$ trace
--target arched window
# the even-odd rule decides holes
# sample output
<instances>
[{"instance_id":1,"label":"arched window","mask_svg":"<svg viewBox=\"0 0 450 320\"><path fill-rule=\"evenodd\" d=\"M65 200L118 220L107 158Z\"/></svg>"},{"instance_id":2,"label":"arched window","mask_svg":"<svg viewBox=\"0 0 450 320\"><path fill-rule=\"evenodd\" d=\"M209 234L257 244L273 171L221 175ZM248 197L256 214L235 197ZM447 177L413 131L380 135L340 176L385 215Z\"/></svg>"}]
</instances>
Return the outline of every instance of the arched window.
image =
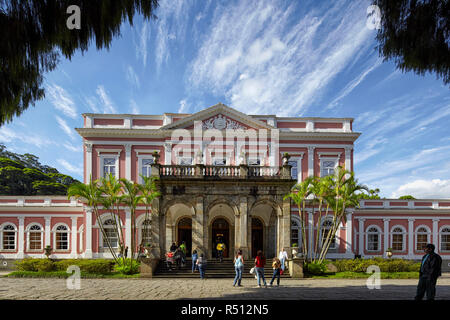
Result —
<instances>
[{"instance_id":1,"label":"arched window","mask_svg":"<svg viewBox=\"0 0 450 320\"><path fill-rule=\"evenodd\" d=\"M398 226L393 228L391 234L391 238L392 250L395 251L401 251L405 250L405 246L404 239L405 241L404 230L400 227Z\"/></svg>"},{"instance_id":2,"label":"arched window","mask_svg":"<svg viewBox=\"0 0 450 320\"><path fill-rule=\"evenodd\" d=\"M147 219L141 223L141 244L145 246L147 246L152 243L151 230L151 220Z\"/></svg>"},{"instance_id":3,"label":"arched window","mask_svg":"<svg viewBox=\"0 0 450 320\"><path fill-rule=\"evenodd\" d=\"M103 222L103 227L105 231L106 239L104 236L103 241L103 248L108 248L108 239L112 248L118 248L118 235L116 231L116 228L115 223L113 219L108 219Z\"/></svg>"},{"instance_id":4,"label":"arched window","mask_svg":"<svg viewBox=\"0 0 450 320\"><path fill-rule=\"evenodd\" d=\"M58 225L55 230L54 233L54 246L55 250L62 251L69 250L69 230L67 226L63 225Z\"/></svg>"},{"instance_id":5,"label":"arched window","mask_svg":"<svg viewBox=\"0 0 450 320\"><path fill-rule=\"evenodd\" d=\"M380 232L378 228L374 226L372 226L367 229L366 236L367 236L366 240L367 246L367 251L379 251L380 249Z\"/></svg>"},{"instance_id":6,"label":"arched window","mask_svg":"<svg viewBox=\"0 0 450 320\"><path fill-rule=\"evenodd\" d=\"M300 222L296 219L291 219L291 247L293 244L297 244L299 248L302 248L302 242L301 229Z\"/></svg>"},{"instance_id":7,"label":"arched window","mask_svg":"<svg viewBox=\"0 0 450 320\"><path fill-rule=\"evenodd\" d=\"M332 232L333 222L331 219L326 219L322 222L321 229L321 238L320 243L322 247L327 238L329 233ZM336 249L336 235L330 235L331 239L331 243L330 244L329 249Z\"/></svg>"},{"instance_id":8,"label":"arched window","mask_svg":"<svg viewBox=\"0 0 450 320\"><path fill-rule=\"evenodd\" d=\"M440 239L441 251L450 251L450 227L445 227L441 229L440 235Z\"/></svg>"},{"instance_id":9,"label":"arched window","mask_svg":"<svg viewBox=\"0 0 450 320\"><path fill-rule=\"evenodd\" d=\"M416 250L418 251L422 251L424 250L427 243L429 243L429 237L430 233L428 229L426 227L422 226L416 229Z\"/></svg>"},{"instance_id":10,"label":"arched window","mask_svg":"<svg viewBox=\"0 0 450 320\"><path fill-rule=\"evenodd\" d=\"M41 226L36 224L33 225L28 228L28 249L32 251L39 251L43 249L43 231Z\"/></svg>"},{"instance_id":11,"label":"arched window","mask_svg":"<svg viewBox=\"0 0 450 320\"><path fill-rule=\"evenodd\" d=\"M16 235L17 231L14 225L10 224L4 225L1 231L2 232L1 239L2 239L1 244L1 249L4 250L15 250L16 246Z\"/></svg>"}]
</instances>

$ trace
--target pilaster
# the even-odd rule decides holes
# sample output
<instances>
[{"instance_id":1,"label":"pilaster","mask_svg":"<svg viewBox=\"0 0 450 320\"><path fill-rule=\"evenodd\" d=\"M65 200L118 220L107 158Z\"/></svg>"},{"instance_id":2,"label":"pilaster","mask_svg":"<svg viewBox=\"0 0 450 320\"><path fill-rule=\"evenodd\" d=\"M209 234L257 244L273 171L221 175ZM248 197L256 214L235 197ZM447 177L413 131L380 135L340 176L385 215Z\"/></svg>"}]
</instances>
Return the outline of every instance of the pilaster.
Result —
<instances>
[{"instance_id":1,"label":"pilaster","mask_svg":"<svg viewBox=\"0 0 450 320\"><path fill-rule=\"evenodd\" d=\"M85 252L85 258L91 258L93 257L92 248L92 231L93 233L92 224L92 209L90 208L86 208L86 222L85 235L86 239Z\"/></svg>"}]
</instances>

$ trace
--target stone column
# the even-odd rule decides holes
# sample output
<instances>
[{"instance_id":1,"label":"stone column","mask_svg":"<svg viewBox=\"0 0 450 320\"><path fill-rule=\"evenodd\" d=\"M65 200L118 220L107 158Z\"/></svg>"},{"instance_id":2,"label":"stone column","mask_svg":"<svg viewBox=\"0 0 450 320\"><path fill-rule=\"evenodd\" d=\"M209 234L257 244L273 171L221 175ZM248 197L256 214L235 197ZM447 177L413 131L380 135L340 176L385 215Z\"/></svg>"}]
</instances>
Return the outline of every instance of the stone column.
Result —
<instances>
[{"instance_id":1,"label":"stone column","mask_svg":"<svg viewBox=\"0 0 450 320\"><path fill-rule=\"evenodd\" d=\"M51 217L45 217L45 233L44 248L50 245L52 248L53 246L51 243ZM55 249L54 247L53 249Z\"/></svg>"},{"instance_id":2,"label":"stone column","mask_svg":"<svg viewBox=\"0 0 450 320\"><path fill-rule=\"evenodd\" d=\"M72 222L71 231L72 231L71 236L71 256L72 258L76 258L77 254L77 217L73 217L71 218Z\"/></svg>"},{"instance_id":3,"label":"stone column","mask_svg":"<svg viewBox=\"0 0 450 320\"><path fill-rule=\"evenodd\" d=\"M93 233L92 224L92 209L88 208L86 208L86 221L85 234L86 238L85 249L85 258L91 258L93 257L92 248L92 231Z\"/></svg>"},{"instance_id":4,"label":"stone column","mask_svg":"<svg viewBox=\"0 0 450 320\"><path fill-rule=\"evenodd\" d=\"M414 234L414 218L408 218L408 258L411 259L412 259L414 253L413 248L414 244L413 240Z\"/></svg>"},{"instance_id":5,"label":"stone column","mask_svg":"<svg viewBox=\"0 0 450 320\"><path fill-rule=\"evenodd\" d=\"M276 254L284 247L288 253L290 251L291 245L290 240L291 242L291 206L290 199L285 199L287 200L283 200L281 213L281 220L279 216L278 220L280 223L280 234L277 236L280 240L277 250Z\"/></svg>"},{"instance_id":6,"label":"stone column","mask_svg":"<svg viewBox=\"0 0 450 320\"><path fill-rule=\"evenodd\" d=\"M440 252L440 249L438 240L438 231L439 233L438 226L439 218L433 218L432 221L432 242L435 246L436 247L435 252Z\"/></svg>"},{"instance_id":7,"label":"stone column","mask_svg":"<svg viewBox=\"0 0 450 320\"><path fill-rule=\"evenodd\" d=\"M89 183L91 178L92 172L92 147L93 147L92 143L85 143L86 151L86 168L85 179L85 183Z\"/></svg>"},{"instance_id":8,"label":"stone column","mask_svg":"<svg viewBox=\"0 0 450 320\"><path fill-rule=\"evenodd\" d=\"M358 241L359 239L358 250L360 256L361 254L361 258L364 254L364 225L365 219L363 218L358 218L359 220Z\"/></svg>"},{"instance_id":9,"label":"stone column","mask_svg":"<svg viewBox=\"0 0 450 320\"><path fill-rule=\"evenodd\" d=\"M382 255L386 257L386 252L389 247L389 223L390 219L385 218L383 219L384 223L384 227L383 232L384 236L383 251Z\"/></svg>"},{"instance_id":10,"label":"stone column","mask_svg":"<svg viewBox=\"0 0 450 320\"><path fill-rule=\"evenodd\" d=\"M160 200L161 199L157 198L153 200L150 214L151 218L151 238L152 242L151 244L152 250L152 254L157 258L161 258L163 250L163 237L161 237L162 230L161 229L161 221Z\"/></svg>"},{"instance_id":11,"label":"stone column","mask_svg":"<svg viewBox=\"0 0 450 320\"><path fill-rule=\"evenodd\" d=\"M313 256L313 251L314 245L313 247L314 241L314 218L312 209L309 209L308 212L308 255L311 259Z\"/></svg>"},{"instance_id":12,"label":"stone column","mask_svg":"<svg viewBox=\"0 0 450 320\"><path fill-rule=\"evenodd\" d=\"M313 177L314 175L314 153L315 147L309 146L308 149L308 175L309 177Z\"/></svg>"},{"instance_id":13,"label":"stone column","mask_svg":"<svg viewBox=\"0 0 450 320\"><path fill-rule=\"evenodd\" d=\"M125 209L125 246L128 246L131 251L132 232L131 228L132 230L131 212L129 209ZM120 217L117 217L117 219L120 219Z\"/></svg>"},{"instance_id":14,"label":"stone column","mask_svg":"<svg viewBox=\"0 0 450 320\"><path fill-rule=\"evenodd\" d=\"M125 178L130 181L131 181L131 149L132 145L130 144L125 144L125 155L126 153L125 160Z\"/></svg>"},{"instance_id":15,"label":"stone column","mask_svg":"<svg viewBox=\"0 0 450 320\"><path fill-rule=\"evenodd\" d=\"M24 257L24 242L25 236L24 221L24 217L19 217L18 220L19 220L18 233L18 249L17 258L19 259L23 259Z\"/></svg>"},{"instance_id":16,"label":"stone column","mask_svg":"<svg viewBox=\"0 0 450 320\"><path fill-rule=\"evenodd\" d=\"M205 244L204 221L204 200L202 196L197 196L195 206L195 214L192 218L192 250L196 249L200 252L207 253Z\"/></svg>"},{"instance_id":17,"label":"stone column","mask_svg":"<svg viewBox=\"0 0 450 320\"><path fill-rule=\"evenodd\" d=\"M249 214L248 201L247 197L240 197L239 209L240 213L239 217L240 227L240 233L236 235L237 239L239 236L239 249L243 250L243 254L245 258L250 258L251 254L250 249L250 244L248 240L251 235L249 233L249 229L251 232L251 219L249 219Z\"/></svg>"},{"instance_id":18,"label":"stone column","mask_svg":"<svg viewBox=\"0 0 450 320\"><path fill-rule=\"evenodd\" d=\"M352 248L352 212L351 212L347 214L346 231L346 253L351 255L353 253Z\"/></svg>"},{"instance_id":19,"label":"stone column","mask_svg":"<svg viewBox=\"0 0 450 320\"><path fill-rule=\"evenodd\" d=\"M164 144L165 152L165 164L167 165L171 165L172 157L172 143L166 143Z\"/></svg>"},{"instance_id":20,"label":"stone column","mask_svg":"<svg viewBox=\"0 0 450 320\"><path fill-rule=\"evenodd\" d=\"M349 171L351 171L351 152L353 148L354 147L345 147L345 169Z\"/></svg>"}]
</instances>

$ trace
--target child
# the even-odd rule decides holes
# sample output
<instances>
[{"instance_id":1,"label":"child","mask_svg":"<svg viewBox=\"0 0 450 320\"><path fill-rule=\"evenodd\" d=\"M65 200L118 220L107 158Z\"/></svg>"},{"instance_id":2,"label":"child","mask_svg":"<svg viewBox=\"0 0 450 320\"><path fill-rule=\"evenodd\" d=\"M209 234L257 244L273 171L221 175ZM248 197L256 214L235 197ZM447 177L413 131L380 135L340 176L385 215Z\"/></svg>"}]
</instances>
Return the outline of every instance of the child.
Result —
<instances>
[{"instance_id":1,"label":"child","mask_svg":"<svg viewBox=\"0 0 450 320\"><path fill-rule=\"evenodd\" d=\"M270 286L273 286L273 283L275 279L276 276L277 278L277 286L279 286L280 282L281 265L281 261L277 258L274 258L272 263L273 271L273 276L270 282Z\"/></svg>"}]
</instances>

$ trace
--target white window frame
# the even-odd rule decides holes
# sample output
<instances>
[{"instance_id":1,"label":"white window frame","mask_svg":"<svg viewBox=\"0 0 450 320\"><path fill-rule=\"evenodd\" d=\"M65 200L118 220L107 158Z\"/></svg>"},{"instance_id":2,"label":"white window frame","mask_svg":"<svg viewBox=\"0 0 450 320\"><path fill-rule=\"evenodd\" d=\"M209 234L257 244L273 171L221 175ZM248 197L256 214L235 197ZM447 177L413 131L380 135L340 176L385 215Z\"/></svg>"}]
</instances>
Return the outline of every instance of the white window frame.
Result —
<instances>
[{"instance_id":1,"label":"white window frame","mask_svg":"<svg viewBox=\"0 0 450 320\"><path fill-rule=\"evenodd\" d=\"M324 217L322 217L320 227L319 243L319 247L321 247L323 241L322 236L323 236L322 233L325 228L324 229L323 224L327 221L331 222L332 225L333 220L334 219L326 216ZM339 239L338 234L340 231L340 226L339 226L336 231L336 233L334 236L334 246L331 242L329 249L333 250L337 250L339 247Z\"/></svg>"},{"instance_id":2,"label":"white window frame","mask_svg":"<svg viewBox=\"0 0 450 320\"><path fill-rule=\"evenodd\" d=\"M302 238L301 222L299 218L295 216L291 216L291 235L292 235L292 231L293 230L297 230L298 232L298 240L297 242L299 250L302 250L303 244L302 245L303 236ZM293 222L294 222L299 226L294 226L292 223ZM292 236L290 240L292 246Z\"/></svg>"},{"instance_id":3,"label":"white window frame","mask_svg":"<svg viewBox=\"0 0 450 320\"><path fill-rule=\"evenodd\" d=\"M370 225L366 228L365 232L365 236L366 240L365 248L367 252L381 252L381 248L382 232L379 226L375 225ZM376 233L370 232L369 234L369 229L372 229L370 228L374 228L377 230L378 238L378 248L375 250L369 250L369 235L374 234Z\"/></svg>"},{"instance_id":4,"label":"white window frame","mask_svg":"<svg viewBox=\"0 0 450 320\"><path fill-rule=\"evenodd\" d=\"M12 223L8 222L4 223L0 226L0 250L4 252L15 252L17 249L17 241L18 233L16 225ZM3 233L5 232L14 232L14 249L4 249L4 240ZM15 229L13 230L4 230L5 226L6 228L7 226L11 226Z\"/></svg>"},{"instance_id":5,"label":"white window frame","mask_svg":"<svg viewBox=\"0 0 450 320\"><path fill-rule=\"evenodd\" d=\"M143 175L143 167L144 169L143 162L145 160L150 160L152 165L154 162L153 157L149 155L139 155L138 158L138 174L139 180L141 184L144 182L142 177L140 176ZM147 176L151 176L151 164L150 166L150 175Z\"/></svg>"},{"instance_id":6,"label":"white window frame","mask_svg":"<svg viewBox=\"0 0 450 320\"><path fill-rule=\"evenodd\" d=\"M406 237L407 233L405 228L401 225L396 225L391 228L390 237L390 248L392 248L393 252L402 252L406 251ZM402 230L401 233L396 232L395 234L401 234L402 236L402 250L394 250L393 245L394 228L395 230L396 228L400 228Z\"/></svg>"},{"instance_id":7,"label":"white window frame","mask_svg":"<svg viewBox=\"0 0 450 320\"><path fill-rule=\"evenodd\" d=\"M297 162L297 177L296 179L298 183L302 182L303 181L302 170L302 162L304 154L304 152L294 152L292 153L288 152L288 153L290 156L288 163L292 161L293 162ZM281 158L282 160L284 152L280 152ZM291 178L292 176L292 170L291 172Z\"/></svg>"},{"instance_id":8,"label":"white window frame","mask_svg":"<svg viewBox=\"0 0 450 320\"><path fill-rule=\"evenodd\" d=\"M79 252L83 252L84 250L83 241L84 229L84 225L81 225L78 229L78 248Z\"/></svg>"},{"instance_id":9,"label":"white window frame","mask_svg":"<svg viewBox=\"0 0 450 320\"><path fill-rule=\"evenodd\" d=\"M450 225L443 225L439 230L439 246L440 252L450 252L450 250L442 250L442 236L444 235L442 230L444 229L448 229L450 230ZM450 231L449 232L445 232L445 235L448 235L450 238Z\"/></svg>"},{"instance_id":10,"label":"white window frame","mask_svg":"<svg viewBox=\"0 0 450 320\"><path fill-rule=\"evenodd\" d=\"M119 170L120 170L119 160L120 156L121 155L115 154L101 154L100 156L99 154L100 167L99 165L100 169L99 175L100 177L104 177L104 168L105 164L104 163L105 159L115 159L115 176L118 180L120 176Z\"/></svg>"},{"instance_id":11,"label":"white window frame","mask_svg":"<svg viewBox=\"0 0 450 320\"><path fill-rule=\"evenodd\" d=\"M115 218L117 222L119 218L116 216L113 218L110 213L105 213L101 218L100 220L105 231L106 233L106 229L111 228L111 229L115 228L111 225L110 228L108 225L105 229L105 227L104 223L109 220L113 220ZM99 249L109 249L107 245L105 247L104 244L104 238L102 233L99 229L99 244L98 242ZM119 239L122 231L124 230L118 230L120 234L117 234L117 246L111 248L115 249L119 249ZM120 229L120 225L117 225L118 229ZM123 227L124 223L121 223L122 227ZM100 228L99 226L96 227Z\"/></svg>"},{"instance_id":12,"label":"white window frame","mask_svg":"<svg viewBox=\"0 0 450 320\"><path fill-rule=\"evenodd\" d=\"M430 243L431 231L429 227L425 225L420 225L416 228L415 233L415 250L417 251L424 250L422 249L418 249L418 235L422 235L426 234L427 238L427 244ZM421 228L424 228L426 231L426 233L420 232L420 234L418 230Z\"/></svg>"},{"instance_id":13,"label":"white window frame","mask_svg":"<svg viewBox=\"0 0 450 320\"><path fill-rule=\"evenodd\" d=\"M336 168L337 170L339 158L336 158L327 157L323 158L320 158L320 168L319 166L320 173L320 177L325 177L333 174L323 175L323 174L324 162L334 162L334 164L333 171L334 169L333 176L336 172Z\"/></svg>"},{"instance_id":14,"label":"white window frame","mask_svg":"<svg viewBox=\"0 0 450 320\"><path fill-rule=\"evenodd\" d=\"M29 224L26 229L27 237L27 251L32 252L42 252L44 249L44 229L42 225L38 223L33 222ZM39 226L40 228L40 236L41 248L39 249L30 249L30 233L33 232L37 232L35 233L39 232L34 230L32 232L31 228L34 226Z\"/></svg>"},{"instance_id":15,"label":"white window frame","mask_svg":"<svg viewBox=\"0 0 450 320\"><path fill-rule=\"evenodd\" d=\"M55 224L52 230L53 236L53 250L56 252L70 252L71 244L71 231L68 225L64 223L58 223L56 224ZM67 249L57 249L57 245L56 236L57 233L64 233L57 230L57 228L60 226L64 226L66 229L65 233L67 233Z\"/></svg>"}]
</instances>

